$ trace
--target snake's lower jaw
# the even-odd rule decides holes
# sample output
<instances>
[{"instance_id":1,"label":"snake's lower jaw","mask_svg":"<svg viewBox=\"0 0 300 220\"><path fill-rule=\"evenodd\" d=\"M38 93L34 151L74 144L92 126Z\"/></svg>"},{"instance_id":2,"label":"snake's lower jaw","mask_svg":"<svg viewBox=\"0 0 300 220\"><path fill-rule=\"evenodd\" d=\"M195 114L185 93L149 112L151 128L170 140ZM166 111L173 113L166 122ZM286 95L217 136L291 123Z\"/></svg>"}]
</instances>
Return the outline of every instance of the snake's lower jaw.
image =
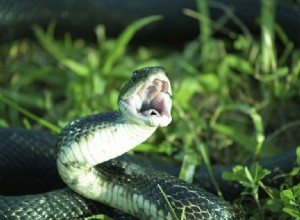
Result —
<instances>
[{"instance_id":1,"label":"snake's lower jaw","mask_svg":"<svg viewBox=\"0 0 300 220\"><path fill-rule=\"evenodd\" d=\"M131 105L127 102L122 100L120 100L120 110L125 117L129 120L141 125L145 125L153 127L164 127L168 126L171 122L172 120L171 111L172 101L169 95L165 95L168 97L164 99L162 106L163 105L164 107L160 109L152 108L142 109L144 110L137 109Z\"/></svg>"},{"instance_id":2,"label":"snake's lower jaw","mask_svg":"<svg viewBox=\"0 0 300 220\"><path fill-rule=\"evenodd\" d=\"M154 126L164 127L168 126L171 123L172 119L171 114L170 116L164 115L162 115L158 117L150 117L149 124L147 125L151 126L156 127Z\"/></svg>"}]
</instances>

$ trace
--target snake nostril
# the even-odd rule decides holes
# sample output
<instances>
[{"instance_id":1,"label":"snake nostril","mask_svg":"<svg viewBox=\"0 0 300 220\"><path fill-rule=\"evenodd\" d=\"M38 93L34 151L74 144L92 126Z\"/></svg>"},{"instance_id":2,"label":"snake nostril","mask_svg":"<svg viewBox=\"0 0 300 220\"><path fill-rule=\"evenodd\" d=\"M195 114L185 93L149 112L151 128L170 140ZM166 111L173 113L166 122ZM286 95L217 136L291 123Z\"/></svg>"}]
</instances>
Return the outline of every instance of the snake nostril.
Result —
<instances>
[{"instance_id":1,"label":"snake nostril","mask_svg":"<svg viewBox=\"0 0 300 220\"><path fill-rule=\"evenodd\" d=\"M150 115L157 115L159 114L155 111L151 111Z\"/></svg>"}]
</instances>

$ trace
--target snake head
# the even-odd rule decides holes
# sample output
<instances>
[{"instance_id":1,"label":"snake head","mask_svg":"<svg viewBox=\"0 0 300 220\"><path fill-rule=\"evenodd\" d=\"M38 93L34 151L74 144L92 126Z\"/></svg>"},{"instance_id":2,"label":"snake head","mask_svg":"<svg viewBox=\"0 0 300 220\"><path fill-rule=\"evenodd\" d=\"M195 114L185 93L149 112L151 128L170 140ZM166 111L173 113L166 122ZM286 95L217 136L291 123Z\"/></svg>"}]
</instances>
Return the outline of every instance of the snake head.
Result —
<instances>
[{"instance_id":1,"label":"snake head","mask_svg":"<svg viewBox=\"0 0 300 220\"><path fill-rule=\"evenodd\" d=\"M130 80L124 87L119 97L119 107L121 112L128 120L141 125L146 125L154 127L158 127L159 126L163 127L168 125L172 121L171 112L172 103L171 96L171 87L170 82L166 73L162 67L149 67L141 69L134 71L134 72Z\"/></svg>"}]
</instances>

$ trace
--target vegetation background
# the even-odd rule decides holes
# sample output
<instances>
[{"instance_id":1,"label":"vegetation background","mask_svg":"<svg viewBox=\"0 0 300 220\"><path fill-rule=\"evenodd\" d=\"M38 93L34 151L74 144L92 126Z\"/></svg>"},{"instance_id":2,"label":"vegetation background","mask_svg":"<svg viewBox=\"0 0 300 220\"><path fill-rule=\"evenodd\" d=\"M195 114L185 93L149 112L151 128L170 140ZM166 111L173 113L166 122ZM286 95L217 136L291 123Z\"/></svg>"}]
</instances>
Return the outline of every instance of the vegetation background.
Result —
<instances>
[{"instance_id":1,"label":"vegetation background","mask_svg":"<svg viewBox=\"0 0 300 220\"><path fill-rule=\"evenodd\" d=\"M35 27L36 41L26 40L15 41L1 46L0 57L0 126L6 126L45 129L56 133L70 121L81 116L117 109L117 99L120 89L134 70L142 67L157 65L164 66L168 72L173 86L173 123L167 128L161 129L148 141L135 149L135 152L160 155L182 161L183 166L180 177L189 181L193 177L185 171L199 165L204 165L210 168L212 164L239 164L280 154L289 148L299 145L300 141L299 131L300 121L299 105L300 101L300 51L278 25L274 21L276 4L275 0L261 1L261 13L258 24L262 27L259 35L252 33L232 12L226 15L240 25L241 33L226 29L222 38L213 36L219 21L211 21L207 3L201 0L197 1L198 11L184 10L185 15L198 20L201 33L197 39L187 43L182 47L176 47L157 45L130 45L129 43L135 33L161 17L153 16L141 19L128 26L117 39L106 38L105 27L100 25L96 29L98 43L91 43L81 39L74 40L68 33L62 41L54 38L55 24L50 24L47 31ZM249 219L300 219L300 185L289 181L291 176L298 175L300 162L298 149L298 162L292 172L286 175L287 181L277 190L263 184L262 180L269 172L258 166L253 170L243 167L227 174L227 178L239 181L244 187L244 193L233 202L244 208ZM257 193L260 188L267 192L267 197L262 197ZM291 2L299 6L299 1Z\"/></svg>"}]
</instances>

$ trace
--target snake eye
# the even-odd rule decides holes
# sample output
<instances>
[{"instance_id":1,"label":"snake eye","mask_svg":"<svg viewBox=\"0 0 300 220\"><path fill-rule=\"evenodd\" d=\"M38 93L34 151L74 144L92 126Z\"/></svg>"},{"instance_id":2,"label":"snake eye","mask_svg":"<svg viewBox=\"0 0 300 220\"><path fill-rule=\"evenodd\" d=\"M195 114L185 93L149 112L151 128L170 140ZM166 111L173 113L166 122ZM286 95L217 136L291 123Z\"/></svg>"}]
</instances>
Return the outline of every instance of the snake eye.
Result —
<instances>
[{"instance_id":1,"label":"snake eye","mask_svg":"<svg viewBox=\"0 0 300 220\"><path fill-rule=\"evenodd\" d=\"M131 79L133 82L134 83L137 81L138 77L138 73L136 72L134 72Z\"/></svg>"}]
</instances>

